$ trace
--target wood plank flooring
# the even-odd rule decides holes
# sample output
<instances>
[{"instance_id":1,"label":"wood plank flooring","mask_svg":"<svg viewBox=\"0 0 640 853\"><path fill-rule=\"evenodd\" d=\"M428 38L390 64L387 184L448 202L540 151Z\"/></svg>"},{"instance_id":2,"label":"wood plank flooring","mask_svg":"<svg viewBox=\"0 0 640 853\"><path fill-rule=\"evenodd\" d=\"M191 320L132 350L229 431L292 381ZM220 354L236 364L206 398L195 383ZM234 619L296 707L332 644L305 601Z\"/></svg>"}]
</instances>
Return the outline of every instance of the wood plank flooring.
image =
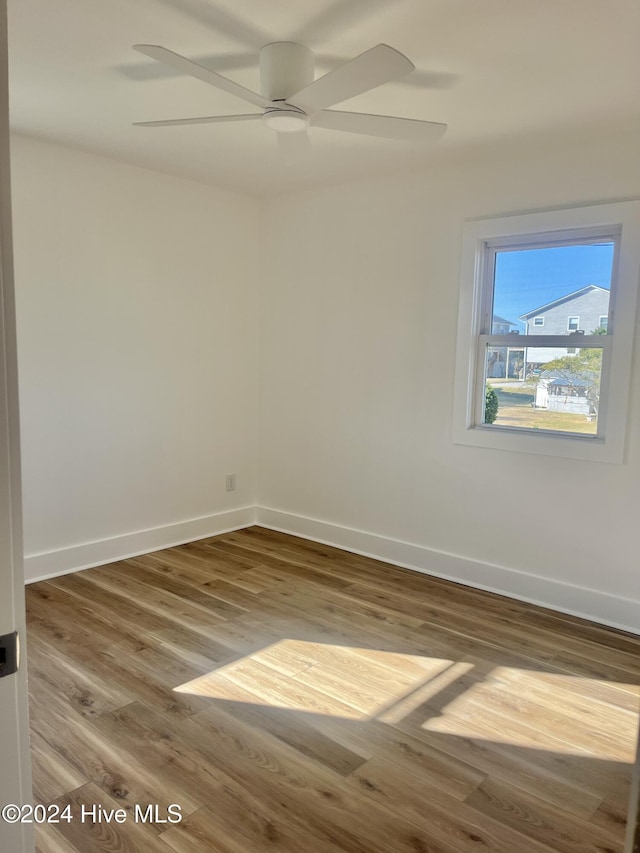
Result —
<instances>
[{"instance_id":1,"label":"wood plank flooring","mask_svg":"<svg viewBox=\"0 0 640 853\"><path fill-rule=\"evenodd\" d=\"M404 570L317 544L256 527L32 585L27 589L29 674L35 802L72 807L73 820L38 829L39 853L206 853L262 853L622 853L640 698L640 638L570 617ZM158 816L166 819L170 804L181 806L181 823L136 822L136 806L158 805ZM125 823L81 820L81 808L125 809Z\"/></svg>"}]
</instances>

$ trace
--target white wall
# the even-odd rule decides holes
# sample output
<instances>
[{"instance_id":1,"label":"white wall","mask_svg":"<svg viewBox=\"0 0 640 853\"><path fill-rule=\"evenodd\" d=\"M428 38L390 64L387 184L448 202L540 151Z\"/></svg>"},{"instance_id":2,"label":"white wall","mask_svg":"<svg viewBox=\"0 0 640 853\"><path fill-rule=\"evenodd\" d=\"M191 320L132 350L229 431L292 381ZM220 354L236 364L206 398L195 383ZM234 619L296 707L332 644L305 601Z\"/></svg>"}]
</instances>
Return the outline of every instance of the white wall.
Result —
<instances>
[{"instance_id":1,"label":"white wall","mask_svg":"<svg viewBox=\"0 0 640 853\"><path fill-rule=\"evenodd\" d=\"M455 446L450 437L462 223L466 218L640 196L639 139L625 137L503 149L442 161L430 172L278 197L266 203L32 140L15 138L13 150L15 243L18 304L27 572L31 579L251 523L254 503L263 523L640 631L640 582L634 569L640 484L640 346L636 349L626 464L615 466ZM224 474L238 473L238 491L224 492ZM247 250L246 238L263 242L261 252Z\"/></svg>"},{"instance_id":2,"label":"white wall","mask_svg":"<svg viewBox=\"0 0 640 853\"><path fill-rule=\"evenodd\" d=\"M247 250L245 237L259 232L260 209L256 200L18 136L12 140L15 257L21 394L26 572L32 578L213 533L251 520L251 511L235 511L254 504L257 385L257 315L255 254ZM237 472L237 491L227 494L224 480L227 472Z\"/></svg>"},{"instance_id":3,"label":"white wall","mask_svg":"<svg viewBox=\"0 0 640 853\"><path fill-rule=\"evenodd\" d=\"M628 136L615 139L578 139L553 146L509 147L439 164L432 172L280 197L268 202L269 275L262 313L260 488L258 518L268 524L602 620L640 630L640 585L637 572L637 534L640 500L640 346L636 351L626 464L618 466L455 446L450 439L462 222L467 218L640 196L639 139Z\"/></svg>"}]
</instances>

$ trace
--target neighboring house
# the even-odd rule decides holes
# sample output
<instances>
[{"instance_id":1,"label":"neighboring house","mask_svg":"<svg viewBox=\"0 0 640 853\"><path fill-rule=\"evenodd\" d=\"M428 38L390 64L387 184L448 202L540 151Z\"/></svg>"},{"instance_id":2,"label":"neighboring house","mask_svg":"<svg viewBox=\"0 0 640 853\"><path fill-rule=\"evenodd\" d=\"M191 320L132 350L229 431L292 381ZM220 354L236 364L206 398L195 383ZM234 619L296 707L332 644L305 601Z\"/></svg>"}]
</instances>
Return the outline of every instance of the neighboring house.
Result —
<instances>
[{"instance_id":1,"label":"neighboring house","mask_svg":"<svg viewBox=\"0 0 640 853\"><path fill-rule=\"evenodd\" d=\"M591 416L597 413L591 391L593 383L565 371L544 370L544 366L550 361L574 354L579 350L580 334L591 334L598 328L607 328L610 290L594 285L589 285L522 315L520 319L526 323L526 335L561 335L574 336L575 345L564 347L528 347L525 356L527 375L539 375L534 404L536 407Z\"/></svg>"},{"instance_id":2,"label":"neighboring house","mask_svg":"<svg viewBox=\"0 0 640 853\"><path fill-rule=\"evenodd\" d=\"M526 323L526 335L570 335L575 332L589 334L600 328L606 328L608 319L610 290L594 285L589 285L520 316L521 320ZM528 347L526 354L526 373L539 369L547 362L576 352L576 346L570 346L559 348Z\"/></svg>"},{"instance_id":3,"label":"neighboring house","mask_svg":"<svg viewBox=\"0 0 640 853\"><path fill-rule=\"evenodd\" d=\"M515 325L514 323L494 314L492 322L492 334L509 334L511 330Z\"/></svg>"},{"instance_id":4,"label":"neighboring house","mask_svg":"<svg viewBox=\"0 0 640 853\"><path fill-rule=\"evenodd\" d=\"M487 378L510 378L519 379L523 378L524 358L524 348L520 347L489 347L487 373ZM492 333L498 335L510 334L515 323L494 314L492 321Z\"/></svg>"},{"instance_id":5,"label":"neighboring house","mask_svg":"<svg viewBox=\"0 0 640 853\"><path fill-rule=\"evenodd\" d=\"M553 375L553 371L547 371L541 376L536 388L535 403L535 408L546 408L551 411L560 411L591 416L596 414L596 409L588 395L591 385L588 381L577 378L573 378L569 384L566 378Z\"/></svg>"}]
</instances>

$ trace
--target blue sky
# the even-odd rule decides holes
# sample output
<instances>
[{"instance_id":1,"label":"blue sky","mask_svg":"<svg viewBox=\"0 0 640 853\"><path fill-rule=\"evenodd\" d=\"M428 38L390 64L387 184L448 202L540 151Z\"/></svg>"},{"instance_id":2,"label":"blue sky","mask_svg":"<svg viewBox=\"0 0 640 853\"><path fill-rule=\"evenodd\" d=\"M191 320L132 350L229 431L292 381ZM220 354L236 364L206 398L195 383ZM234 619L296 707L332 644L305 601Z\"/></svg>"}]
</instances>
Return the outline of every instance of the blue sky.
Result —
<instances>
[{"instance_id":1,"label":"blue sky","mask_svg":"<svg viewBox=\"0 0 640 853\"><path fill-rule=\"evenodd\" d=\"M524 333L523 323L518 321L519 316L544 304L590 284L594 284L604 288L610 289L614 243L578 245L497 253L496 260L494 303L494 313L516 324L514 328Z\"/></svg>"}]
</instances>

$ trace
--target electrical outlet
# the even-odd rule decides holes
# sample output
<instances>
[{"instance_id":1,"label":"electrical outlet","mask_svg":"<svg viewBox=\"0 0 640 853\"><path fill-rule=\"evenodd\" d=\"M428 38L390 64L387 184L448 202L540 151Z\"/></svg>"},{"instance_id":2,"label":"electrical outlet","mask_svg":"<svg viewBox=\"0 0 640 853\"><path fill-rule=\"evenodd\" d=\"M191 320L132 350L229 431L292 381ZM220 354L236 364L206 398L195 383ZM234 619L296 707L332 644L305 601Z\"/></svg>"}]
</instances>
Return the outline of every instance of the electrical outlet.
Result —
<instances>
[{"instance_id":1,"label":"electrical outlet","mask_svg":"<svg viewBox=\"0 0 640 853\"><path fill-rule=\"evenodd\" d=\"M236 488L236 473L226 474L226 492L234 491Z\"/></svg>"}]
</instances>

